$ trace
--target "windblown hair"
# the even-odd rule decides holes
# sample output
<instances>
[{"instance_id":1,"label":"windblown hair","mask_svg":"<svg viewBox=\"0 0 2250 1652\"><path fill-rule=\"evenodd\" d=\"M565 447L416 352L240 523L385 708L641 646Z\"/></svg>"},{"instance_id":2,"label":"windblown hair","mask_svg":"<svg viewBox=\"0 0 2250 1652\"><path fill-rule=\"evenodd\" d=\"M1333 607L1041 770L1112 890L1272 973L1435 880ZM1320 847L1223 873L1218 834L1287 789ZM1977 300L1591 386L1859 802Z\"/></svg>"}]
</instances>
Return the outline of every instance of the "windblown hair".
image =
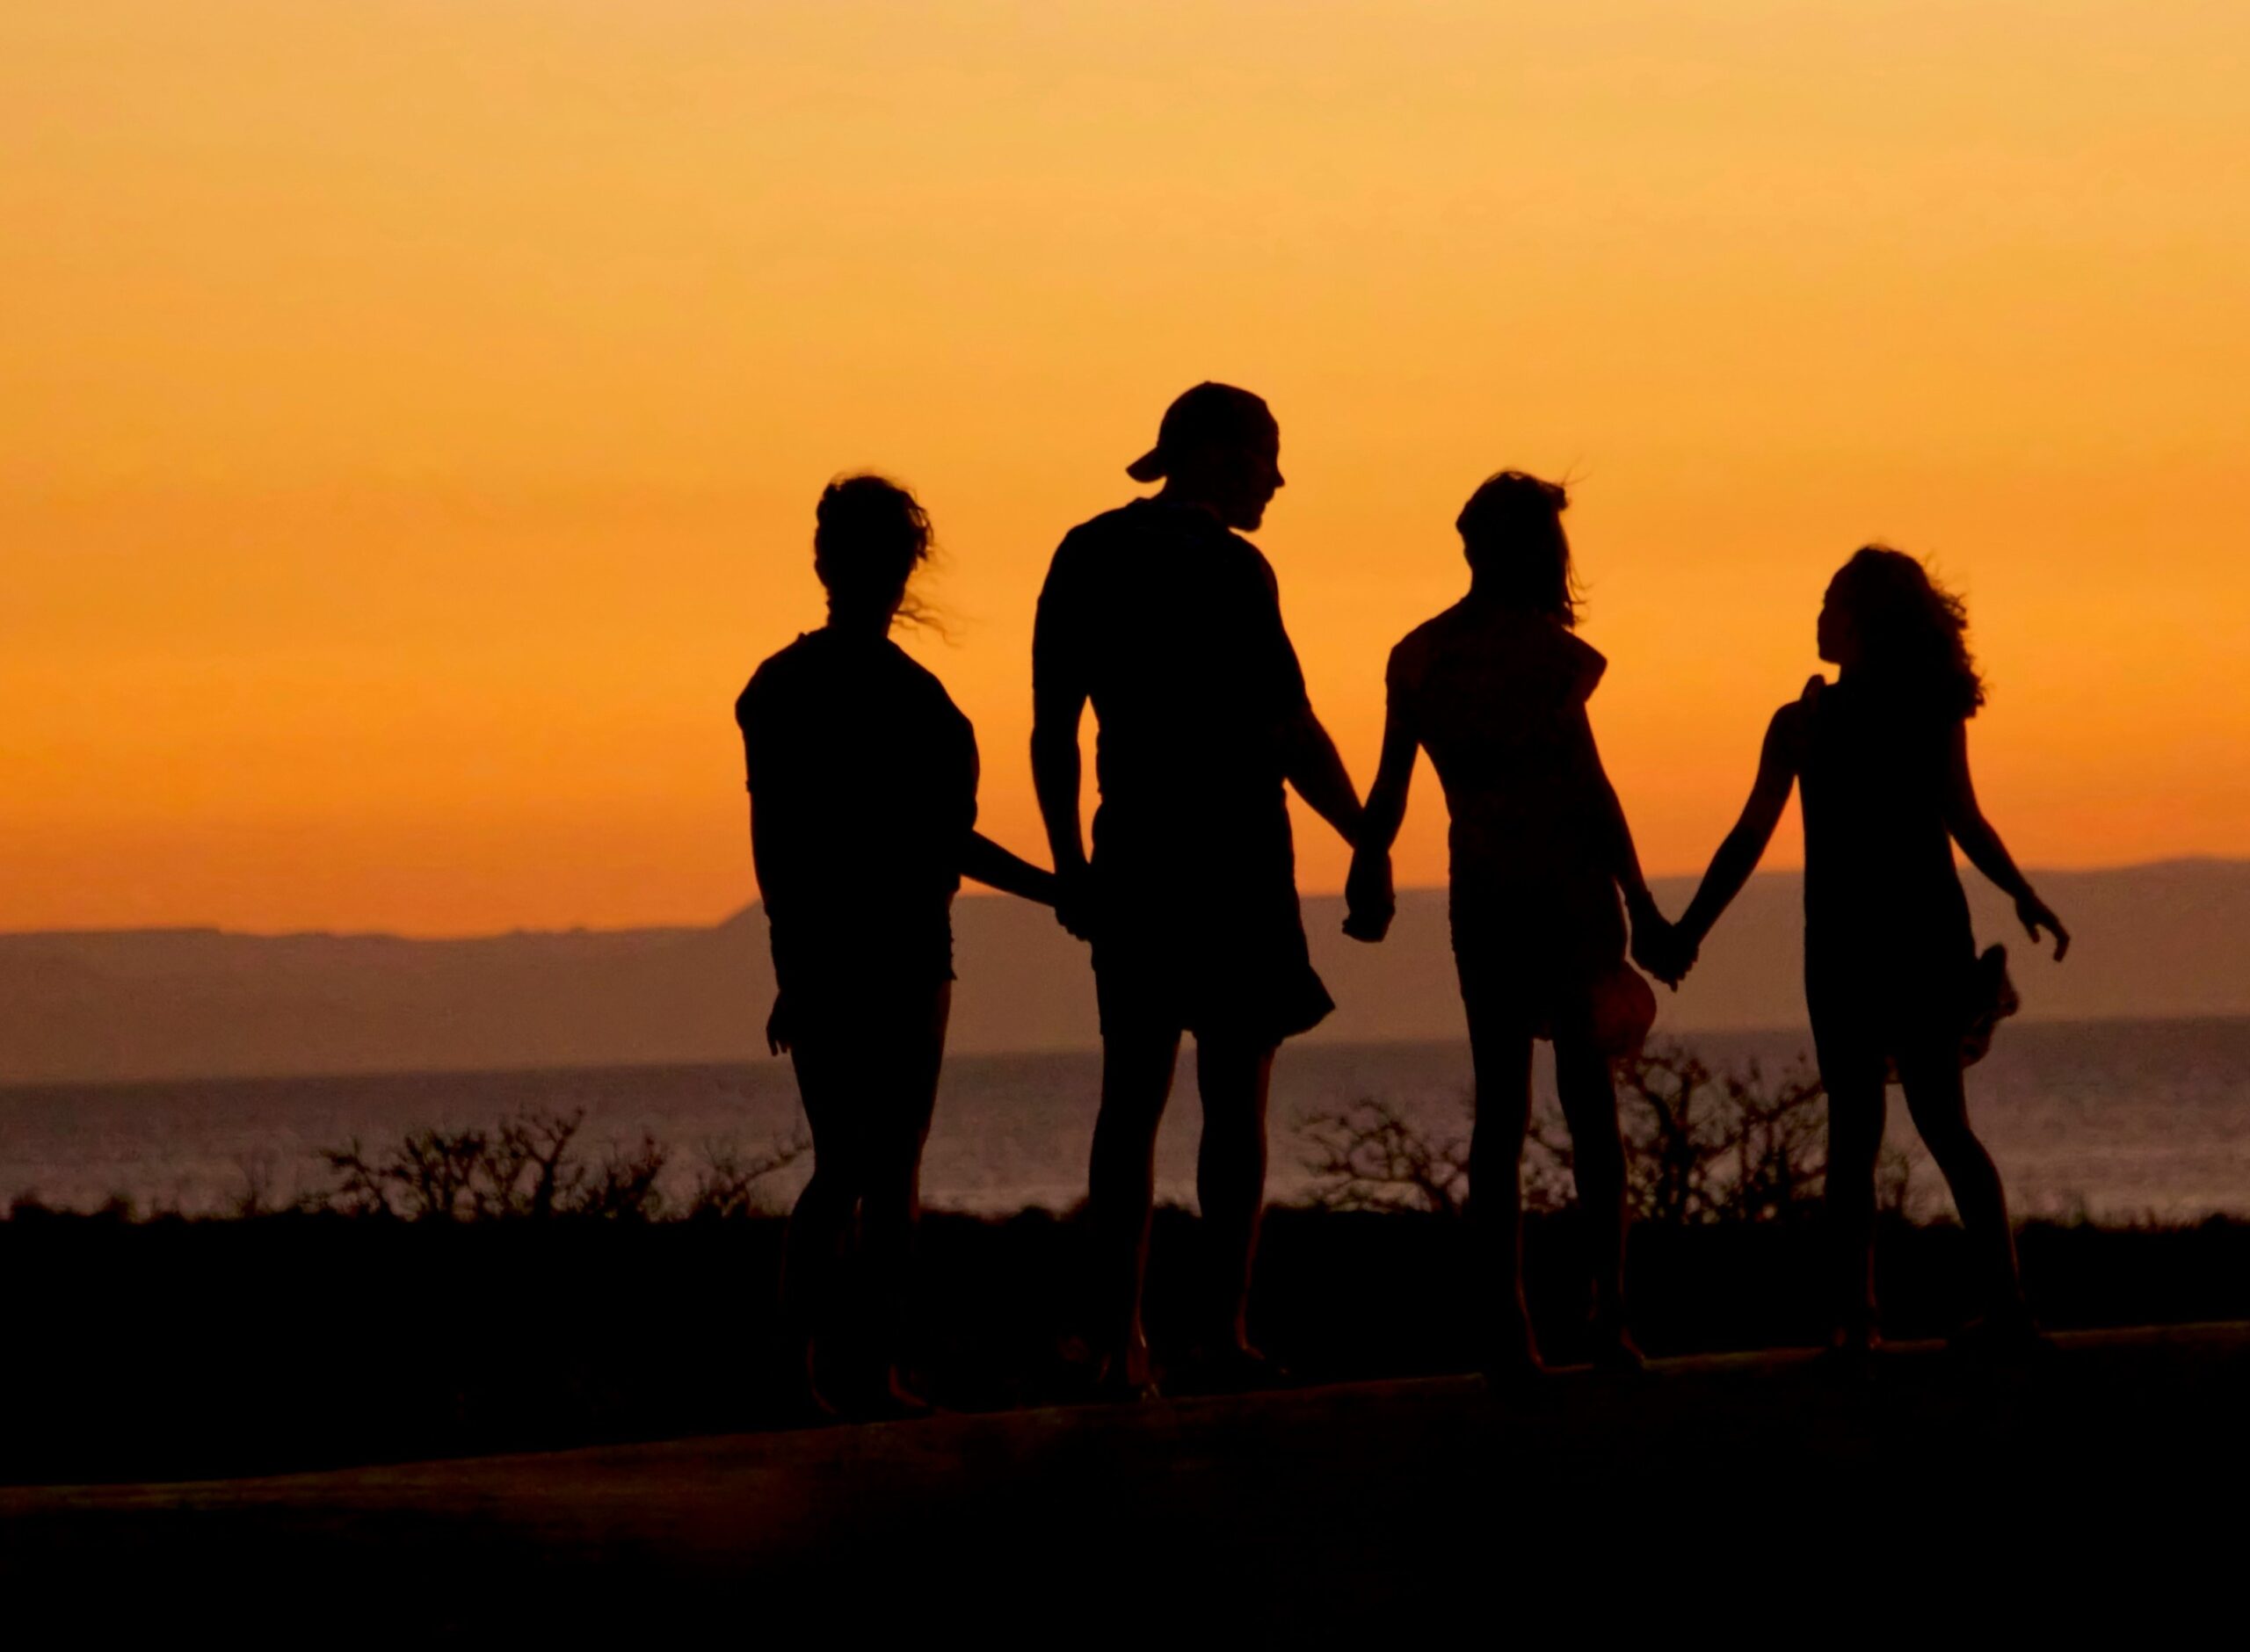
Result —
<instances>
[{"instance_id":1,"label":"windblown hair","mask_svg":"<svg viewBox=\"0 0 2250 1652\"><path fill-rule=\"evenodd\" d=\"M1855 552L1835 577L1832 592L1849 615L1862 649L1862 668L1869 680L1949 716L1967 718L1985 702L1985 688L1968 646L1966 609L1961 598L1935 582L1918 558L1886 547L1872 544Z\"/></svg>"},{"instance_id":2,"label":"windblown hair","mask_svg":"<svg viewBox=\"0 0 2250 1652\"><path fill-rule=\"evenodd\" d=\"M933 528L927 512L907 488L879 475L865 473L838 477L826 487L816 508L815 570L834 605L856 605L889 601L893 592L903 592L896 615L911 623L935 624L932 612L905 587L933 553Z\"/></svg>"},{"instance_id":3,"label":"windblown hair","mask_svg":"<svg viewBox=\"0 0 2250 1652\"><path fill-rule=\"evenodd\" d=\"M1575 625L1581 599L1561 518L1569 503L1566 488L1518 471L1506 469L1486 479L1470 497L1455 520L1478 589L1510 605L1535 612L1568 627Z\"/></svg>"}]
</instances>

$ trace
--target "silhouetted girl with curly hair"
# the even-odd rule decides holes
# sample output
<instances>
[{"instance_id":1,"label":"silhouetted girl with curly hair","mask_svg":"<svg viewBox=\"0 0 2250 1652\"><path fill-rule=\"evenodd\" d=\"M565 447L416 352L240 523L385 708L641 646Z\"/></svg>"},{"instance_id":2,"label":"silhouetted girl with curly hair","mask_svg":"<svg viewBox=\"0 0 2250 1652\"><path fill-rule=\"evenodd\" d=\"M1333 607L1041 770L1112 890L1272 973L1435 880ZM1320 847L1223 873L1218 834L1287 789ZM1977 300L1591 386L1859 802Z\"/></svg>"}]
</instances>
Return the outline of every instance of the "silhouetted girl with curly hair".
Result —
<instances>
[{"instance_id":1,"label":"silhouetted girl with curly hair","mask_svg":"<svg viewBox=\"0 0 2250 1652\"><path fill-rule=\"evenodd\" d=\"M1806 1000L1830 1115L1826 1195L1836 1273L1835 1349L1862 1357L1876 1341L1872 1265L1876 1170L1884 1127L1886 1083L1899 1082L1915 1126L1948 1183L1975 1257L1984 1310L1963 1339L1997 1352L2035 1347L2039 1338L2023 1296L2001 1179L1967 1116L1963 1067L1981 1054L1995 1021L2015 1007L2000 947L1978 955L1953 846L2010 897L2032 938L2051 931L2059 960L2069 935L2018 869L1976 801L1965 729L1985 695L1967 645L1965 608L1912 557L1880 546L1860 549L1830 581L1816 628L1819 657L1840 667L1835 682L1817 676L1771 719L1752 794L1675 931L1666 975L1675 980L1763 854L1795 783L1803 785Z\"/></svg>"}]
</instances>

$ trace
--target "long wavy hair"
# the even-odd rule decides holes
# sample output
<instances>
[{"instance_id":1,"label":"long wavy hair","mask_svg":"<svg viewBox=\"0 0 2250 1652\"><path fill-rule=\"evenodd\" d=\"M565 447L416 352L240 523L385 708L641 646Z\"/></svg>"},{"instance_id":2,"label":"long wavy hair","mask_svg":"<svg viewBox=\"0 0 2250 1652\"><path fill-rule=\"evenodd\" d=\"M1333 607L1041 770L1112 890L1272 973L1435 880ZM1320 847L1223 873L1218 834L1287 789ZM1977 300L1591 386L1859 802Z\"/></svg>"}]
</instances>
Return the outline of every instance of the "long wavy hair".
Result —
<instances>
[{"instance_id":1,"label":"long wavy hair","mask_svg":"<svg viewBox=\"0 0 2250 1652\"><path fill-rule=\"evenodd\" d=\"M861 473L837 477L826 486L816 508L815 571L830 595L831 607L864 607L889 600L892 592L900 592L896 619L943 631L933 611L911 587L915 576L933 556L935 549L929 514L908 488L879 474Z\"/></svg>"},{"instance_id":2,"label":"long wavy hair","mask_svg":"<svg viewBox=\"0 0 2250 1652\"><path fill-rule=\"evenodd\" d=\"M1487 478L1470 496L1455 522L1477 590L1511 606L1530 610L1568 627L1575 626L1582 598L1574 575L1568 540L1560 517L1570 503L1566 488L1517 470L1503 470Z\"/></svg>"},{"instance_id":3,"label":"long wavy hair","mask_svg":"<svg viewBox=\"0 0 2250 1652\"><path fill-rule=\"evenodd\" d=\"M1830 590L1849 617L1862 652L1861 668L1870 681L1945 715L1967 718L1985 702L1985 686L1969 648L1967 612L1963 599L1934 580L1920 559L1884 546L1872 544L1857 551L1837 574Z\"/></svg>"}]
</instances>

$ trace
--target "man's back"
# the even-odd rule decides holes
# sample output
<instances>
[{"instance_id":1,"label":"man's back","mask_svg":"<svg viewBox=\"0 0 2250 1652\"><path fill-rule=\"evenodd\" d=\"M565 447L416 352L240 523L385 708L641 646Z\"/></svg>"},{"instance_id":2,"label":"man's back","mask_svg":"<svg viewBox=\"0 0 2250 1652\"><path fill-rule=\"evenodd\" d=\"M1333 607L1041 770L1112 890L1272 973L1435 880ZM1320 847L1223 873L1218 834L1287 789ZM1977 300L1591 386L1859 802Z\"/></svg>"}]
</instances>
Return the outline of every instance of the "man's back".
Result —
<instances>
[{"instance_id":1,"label":"man's back","mask_svg":"<svg viewBox=\"0 0 2250 1652\"><path fill-rule=\"evenodd\" d=\"M1097 774L1105 809L1151 819L1178 815L1207 820L1215 809L1280 801L1287 725L1306 703L1303 675L1281 620L1274 575L1261 553L1200 509L1141 499L1074 528L1057 549L1040 602L1034 649L1034 692L1090 698L1099 723Z\"/></svg>"}]
</instances>

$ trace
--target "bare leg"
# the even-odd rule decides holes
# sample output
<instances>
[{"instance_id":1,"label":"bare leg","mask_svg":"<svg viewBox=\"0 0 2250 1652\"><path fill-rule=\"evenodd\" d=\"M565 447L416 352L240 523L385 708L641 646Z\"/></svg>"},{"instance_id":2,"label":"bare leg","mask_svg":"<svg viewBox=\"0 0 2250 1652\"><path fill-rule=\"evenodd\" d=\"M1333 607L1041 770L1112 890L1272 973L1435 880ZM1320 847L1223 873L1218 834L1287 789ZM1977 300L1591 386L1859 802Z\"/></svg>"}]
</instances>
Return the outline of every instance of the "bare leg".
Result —
<instances>
[{"instance_id":1,"label":"bare leg","mask_svg":"<svg viewBox=\"0 0 2250 1652\"><path fill-rule=\"evenodd\" d=\"M1521 1164L1531 1109L1532 1038L1528 1031L1471 1006L1469 1021L1475 1083L1475 1106L1470 1154L1470 1193L1468 1214L1489 1316L1484 1363L1489 1373L1511 1375L1538 1369L1538 1354L1524 1296L1521 1267Z\"/></svg>"},{"instance_id":2,"label":"bare leg","mask_svg":"<svg viewBox=\"0 0 2250 1652\"><path fill-rule=\"evenodd\" d=\"M802 1373L808 1398L820 1409L833 1410L813 1379L815 1337L832 1308L837 1270L852 1230L864 1177L855 1113L862 1102L860 1074L849 1046L824 1028L801 1032L791 1054L802 1099L814 1140L814 1171L793 1208L786 1234L781 1282L783 1319L790 1342L789 1358Z\"/></svg>"},{"instance_id":3,"label":"bare leg","mask_svg":"<svg viewBox=\"0 0 2250 1652\"><path fill-rule=\"evenodd\" d=\"M1595 1294L1595 1330L1598 1356L1604 1363L1640 1364L1640 1357L1628 1330L1623 1279L1624 1243L1628 1223L1624 1156L1611 1064L1588 1032L1559 1032L1555 1041L1557 1091L1572 1143L1572 1168Z\"/></svg>"},{"instance_id":4,"label":"bare leg","mask_svg":"<svg viewBox=\"0 0 2250 1652\"><path fill-rule=\"evenodd\" d=\"M1267 1113L1274 1047L1200 1039L1197 1043L1198 1084L1204 1114L1198 1163L1198 1191L1223 1342L1233 1352L1258 1358L1247 1337L1246 1312L1262 1211L1267 1162Z\"/></svg>"},{"instance_id":5,"label":"bare leg","mask_svg":"<svg viewBox=\"0 0 2250 1652\"><path fill-rule=\"evenodd\" d=\"M1908 1108L1916 1127L1949 1185L1976 1260L1986 1315L1996 1325L2029 1322L2002 1180L1969 1121L1962 1069L1956 1051L1949 1046L1902 1055L1898 1065Z\"/></svg>"},{"instance_id":6,"label":"bare leg","mask_svg":"<svg viewBox=\"0 0 2250 1652\"><path fill-rule=\"evenodd\" d=\"M1876 1327L1873 1265L1876 1171L1884 1131L1887 1098L1881 1056L1829 1048L1822 1050L1819 1068L1828 1099L1828 1152L1825 1182L1825 1201L1832 1257L1835 1346L1862 1352L1874 1343Z\"/></svg>"},{"instance_id":7,"label":"bare leg","mask_svg":"<svg viewBox=\"0 0 2250 1652\"><path fill-rule=\"evenodd\" d=\"M906 1385L903 1372L907 1341L914 1232L918 1215L918 1175L941 1068L952 990L947 982L924 1000L904 1007L874 1065L882 1093L868 1096L861 1232L875 1300L880 1345L888 1366L887 1378L894 1400L918 1406L923 1403Z\"/></svg>"},{"instance_id":8,"label":"bare leg","mask_svg":"<svg viewBox=\"0 0 2250 1652\"><path fill-rule=\"evenodd\" d=\"M1089 1202L1096 1257L1100 1330L1114 1380L1137 1388L1150 1381L1149 1352L1141 1312L1153 1199L1153 1156L1157 1134L1170 1090L1180 1035L1174 1032L1105 1037L1101 1097L1091 1155Z\"/></svg>"}]
</instances>

